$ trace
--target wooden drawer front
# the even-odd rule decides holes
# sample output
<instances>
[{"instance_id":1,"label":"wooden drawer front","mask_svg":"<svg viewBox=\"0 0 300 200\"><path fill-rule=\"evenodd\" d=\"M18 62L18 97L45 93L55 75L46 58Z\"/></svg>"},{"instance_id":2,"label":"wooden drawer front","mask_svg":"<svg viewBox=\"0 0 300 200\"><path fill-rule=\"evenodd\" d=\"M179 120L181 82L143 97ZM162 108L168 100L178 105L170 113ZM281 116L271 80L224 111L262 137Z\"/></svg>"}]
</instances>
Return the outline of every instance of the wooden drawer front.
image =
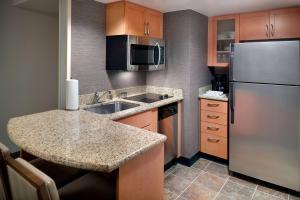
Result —
<instances>
[{"instance_id":1,"label":"wooden drawer front","mask_svg":"<svg viewBox=\"0 0 300 200\"><path fill-rule=\"evenodd\" d=\"M215 156L225 159L227 159L227 138L222 137L211 134L203 133L201 135L201 152L209 154Z\"/></svg>"},{"instance_id":2,"label":"wooden drawer front","mask_svg":"<svg viewBox=\"0 0 300 200\"><path fill-rule=\"evenodd\" d=\"M227 113L227 102L218 101L203 99L201 99L201 110L213 111L214 112Z\"/></svg>"},{"instance_id":3,"label":"wooden drawer front","mask_svg":"<svg viewBox=\"0 0 300 200\"><path fill-rule=\"evenodd\" d=\"M227 126L227 114L215 112L205 111L206 110L201 110L201 121L205 122L214 123Z\"/></svg>"},{"instance_id":4,"label":"wooden drawer front","mask_svg":"<svg viewBox=\"0 0 300 200\"><path fill-rule=\"evenodd\" d=\"M201 124L201 133L207 133L216 135L227 138L227 126L216 124L205 122L202 121Z\"/></svg>"},{"instance_id":5,"label":"wooden drawer front","mask_svg":"<svg viewBox=\"0 0 300 200\"><path fill-rule=\"evenodd\" d=\"M146 130L146 127L151 129L151 130L156 132L157 130L158 116L157 109L155 109L153 110L141 113L125 118L118 120L118 122L129 125L134 126L140 128L145 128Z\"/></svg>"}]
</instances>

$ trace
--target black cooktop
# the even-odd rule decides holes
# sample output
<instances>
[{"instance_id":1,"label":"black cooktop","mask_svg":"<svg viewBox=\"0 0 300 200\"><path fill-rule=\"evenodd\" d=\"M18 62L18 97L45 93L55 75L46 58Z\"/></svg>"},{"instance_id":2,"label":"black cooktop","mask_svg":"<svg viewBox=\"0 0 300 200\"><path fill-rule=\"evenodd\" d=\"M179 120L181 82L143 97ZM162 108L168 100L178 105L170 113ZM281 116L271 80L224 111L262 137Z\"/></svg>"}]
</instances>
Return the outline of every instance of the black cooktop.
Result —
<instances>
[{"instance_id":1,"label":"black cooktop","mask_svg":"<svg viewBox=\"0 0 300 200\"><path fill-rule=\"evenodd\" d=\"M172 97L166 94L163 95L151 93L146 93L144 94L138 95L125 98L127 100L136 101L146 103L151 103L155 102L169 98L170 98Z\"/></svg>"}]
</instances>

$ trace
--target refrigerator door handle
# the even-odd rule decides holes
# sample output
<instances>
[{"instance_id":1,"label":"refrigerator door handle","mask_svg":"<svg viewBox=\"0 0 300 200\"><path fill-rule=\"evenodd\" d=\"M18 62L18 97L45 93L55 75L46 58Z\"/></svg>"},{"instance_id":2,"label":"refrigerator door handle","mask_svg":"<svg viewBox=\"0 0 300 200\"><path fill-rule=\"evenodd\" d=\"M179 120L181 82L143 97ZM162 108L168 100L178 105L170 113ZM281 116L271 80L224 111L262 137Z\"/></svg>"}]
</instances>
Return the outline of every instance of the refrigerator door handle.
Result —
<instances>
[{"instance_id":1,"label":"refrigerator door handle","mask_svg":"<svg viewBox=\"0 0 300 200\"><path fill-rule=\"evenodd\" d=\"M229 93L229 97L230 113L230 117L231 115L230 120L231 124L234 124L234 83L230 83L229 86L230 87L229 90L230 90Z\"/></svg>"},{"instance_id":2,"label":"refrigerator door handle","mask_svg":"<svg viewBox=\"0 0 300 200\"><path fill-rule=\"evenodd\" d=\"M229 65L229 80L232 81L233 81L233 64L234 50L234 44L230 43L230 50Z\"/></svg>"}]
</instances>

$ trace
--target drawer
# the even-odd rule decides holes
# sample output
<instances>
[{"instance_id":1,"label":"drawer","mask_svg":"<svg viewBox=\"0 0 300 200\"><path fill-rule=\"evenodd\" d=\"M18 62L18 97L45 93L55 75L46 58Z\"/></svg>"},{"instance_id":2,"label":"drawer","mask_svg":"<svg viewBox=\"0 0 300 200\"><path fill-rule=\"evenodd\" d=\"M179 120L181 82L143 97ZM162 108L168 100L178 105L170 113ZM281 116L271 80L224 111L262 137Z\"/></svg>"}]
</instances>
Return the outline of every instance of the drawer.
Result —
<instances>
[{"instance_id":1,"label":"drawer","mask_svg":"<svg viewBox=\"0 0 300 200\"><path fill-rule=\"evenodd\" d=\"M205 111L207 110L201 110L201 123L202 121L205 122L214 123L227 126L227 121L228 117L227 114L215 112Z\"/></svg>"},{"instance_id":2,"label":"drawer","mask_svg":"<svg viewBox=\"0 0 300 200\"><path fill-rule=\"evenodd\" d=\"M201 99L201 110L205 110L215 112L226 113L224 114L228 113L227 108L228 103L226 102L210 100L205 99Z\"/></svg>"},{"instance_id":3,"label":"drawer","mask_svg":"<svg viewBox=\"0 0 300 200\"><path fill-rule=\"evenodd\" d=\"M227 138L227 126L211 123L206 122L202 121L201 124L201 133L207 133L216 135Z\"/></svg>"},{"instance_id":4,"label":"drawer","mask_svg":"<svg viewBox=\"0 0 300 200\"><path fill-rule=\"evenodd\" d=\"M146 130L146 127L151 129L151 131L157 131L158 115L157 109L153 109L153 110L148 111L131 116L121 119L117 120L118 122L129 125L134 126L140 128L145 128Z\"/></svg>"},{"instance_id":5,"label":"drawer","mask_svg":"<svg viewBox=\"0 0 300 200\"><path fill-rule=\"evenodd\" d=\"M211 134L203 133L201 135L201 147L200 151L207 154L226 159L228 158L227 151L228 153L227 142L227 138L222 137Z\"/></svg>"}]
</instances>

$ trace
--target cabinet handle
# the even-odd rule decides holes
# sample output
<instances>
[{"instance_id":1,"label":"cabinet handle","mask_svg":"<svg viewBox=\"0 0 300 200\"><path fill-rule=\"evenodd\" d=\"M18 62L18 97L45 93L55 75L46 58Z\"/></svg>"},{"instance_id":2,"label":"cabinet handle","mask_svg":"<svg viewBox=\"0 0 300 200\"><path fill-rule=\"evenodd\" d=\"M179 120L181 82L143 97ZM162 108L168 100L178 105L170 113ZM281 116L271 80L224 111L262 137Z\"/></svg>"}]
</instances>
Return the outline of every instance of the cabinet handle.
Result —
<instances>
[{"instance_id":1,"label":"cabinet handle","mask_svg":"<svg viewBox=\"0 0 300 200\"><path fill-rule=\"evenodd\" d=\"M150 24L148 22L147 24L147 35L151 34L150 33L150 27L149 29Z\"/></svg>"},{"instance_id":2,"label":"cabinet handle","mask_svg":"<svg viewBox=\"0 0 300 200\"><path fill-rule=\"evenodd\" d=\"M216 119L220 118L220 116L212 115L208 115L206 116L210 119Z\"/></svg>"},{"instance_id":3,"label":"cabinet handle","mask_svg":"<svg viewBox=\"0 0 300 200\"><path fill-rule=\"evenodd\" d=\"M275 25L271 24L271 36L274 36L274 30L275 32L274 26Z\"/></svg>"},{"instance_id":4,"label":"cabinet handle","mask_svg":"<svg viewBox=\"0 0 300 200\"><path fill-rule=\"evenodd\" d=\"M144 22L144 35L147 35L147 24L148 23Z\"/></svg>"},{"instance_id":5,"label":"cabinet handle","mask_svg":"<svg viewBox=\"0 0 300 200\"><path fill-rule=\"evenodd\" d=\"M218 127L207 126L207 130L216 131L220 130L219 129Z\"/></svg>"},{"instance_id":6,"label":"cabinet handle","mask_svg":"<svg viewBox=\"0 0 300 200\"><path fill-rule=\"evenodd\" d=\"M213 143L217 143L221 140L219 139L211 138L207 138L207 141Z\"/></svg>"},{"instance_id":7,"label":"cabinet handle","mask_svg":"<svg viewBox=\"0 0 300 200\"><path fill-rule=\"evenodd\" d=\"M210 107L219 107L219 104L214 104L208 103L207 106Z\"/></svg>"},{"instance_id":8,"label":"cabinet handle","mask_svg":"<svg viewBox=\"0 0 300 200\"><path fill-rule=\"evenodd\" d=\"M266 36L269 37L269 27L266 23L265 27L266 25Z\"/></svg>"}]
</instances>

